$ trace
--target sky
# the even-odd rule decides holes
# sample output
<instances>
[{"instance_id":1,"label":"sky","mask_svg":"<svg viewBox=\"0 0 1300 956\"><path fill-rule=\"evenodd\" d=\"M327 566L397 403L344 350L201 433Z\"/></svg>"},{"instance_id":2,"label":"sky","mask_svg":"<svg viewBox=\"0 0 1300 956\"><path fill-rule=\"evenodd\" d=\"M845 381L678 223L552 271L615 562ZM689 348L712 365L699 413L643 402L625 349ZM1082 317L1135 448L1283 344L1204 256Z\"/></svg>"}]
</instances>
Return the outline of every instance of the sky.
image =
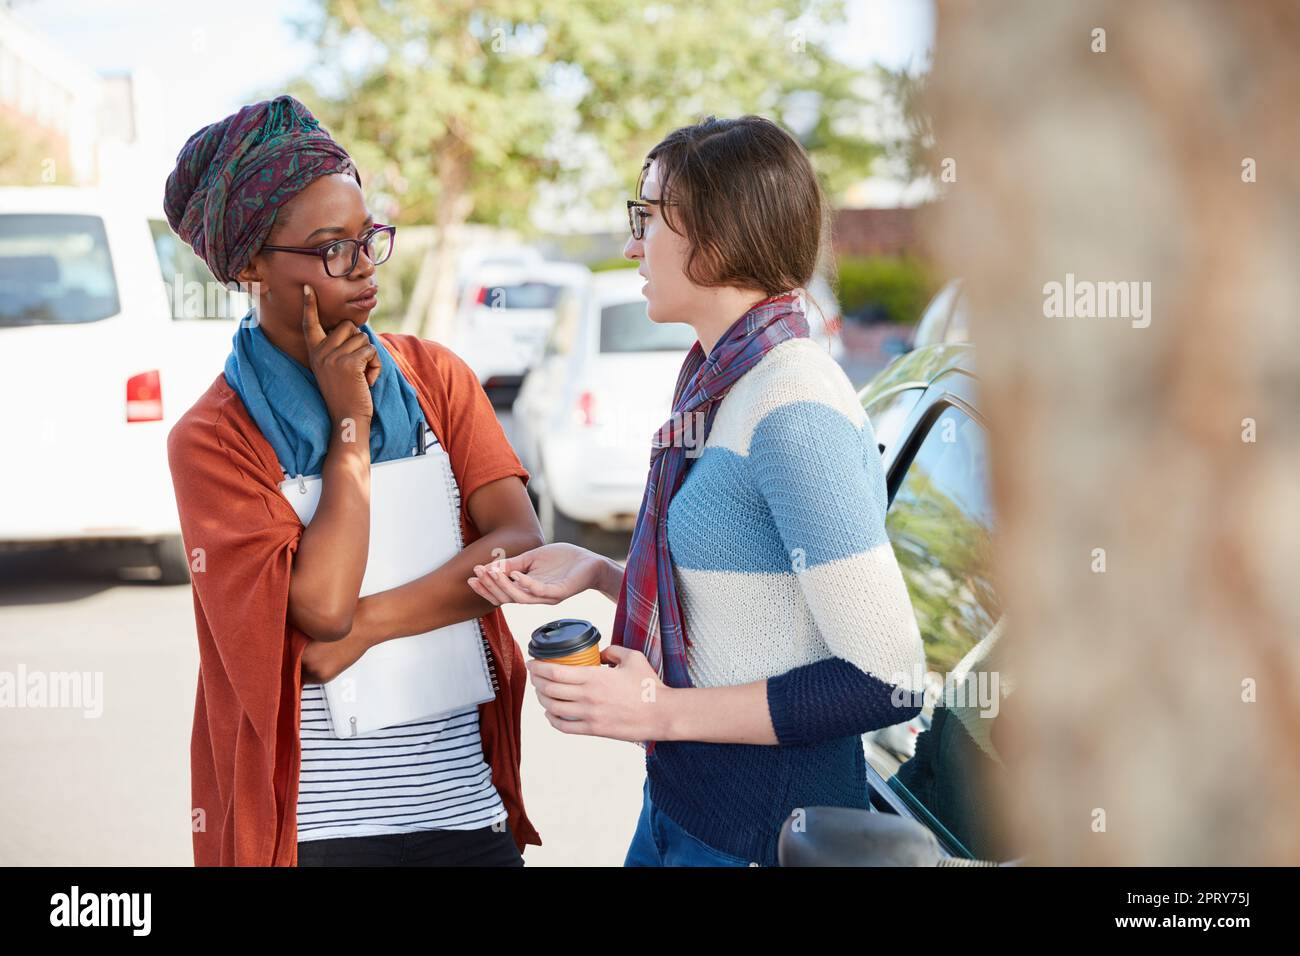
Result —
<instances>
[{"instance_id":1,"label":"sky","mask_svg":"<svg viewBox=\"0 0 1300 956\"><path fill-rule=\"evenodd\" d=\"M309 18L316 5L309 0L221 0L216 4L177 0L17 0L13 10L71 56L98 72L134 71L155 83L162 113L161 144L172 157L194 131L279 88L287 78L302 72L312 61L312 49L299 38L292 22ZM850 25L829 40L836 56L856 65L916 66L926 62L933 42L934 16L932 0L845 0Z\"/></svg>"}]
</instances>

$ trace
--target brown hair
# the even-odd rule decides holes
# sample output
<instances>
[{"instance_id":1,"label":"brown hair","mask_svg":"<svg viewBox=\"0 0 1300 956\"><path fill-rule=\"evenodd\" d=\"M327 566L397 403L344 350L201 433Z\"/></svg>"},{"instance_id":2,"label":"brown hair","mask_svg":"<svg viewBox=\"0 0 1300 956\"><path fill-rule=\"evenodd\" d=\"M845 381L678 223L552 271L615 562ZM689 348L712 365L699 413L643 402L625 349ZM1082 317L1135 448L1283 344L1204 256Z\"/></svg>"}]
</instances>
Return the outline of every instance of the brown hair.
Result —
<instances>
[{"instance_id":1,"label":"brown hair","mask_svg":"<svg viewBox=\"0 0 1300 956\"><path fill-rule=\"evenodd\" d=\"M649 152L636 187L639 198L648 167L657 159L660 165L661 199L672 204L659 207L667 226L689 241L684 273L695 285L755 288L769 295L807 286L816 271L827 229L827 210L823 194L806 152L796 139L775 123L753 114L734 119L705 118L702 122L674 130Z\"/></svg>"}]
</instances>

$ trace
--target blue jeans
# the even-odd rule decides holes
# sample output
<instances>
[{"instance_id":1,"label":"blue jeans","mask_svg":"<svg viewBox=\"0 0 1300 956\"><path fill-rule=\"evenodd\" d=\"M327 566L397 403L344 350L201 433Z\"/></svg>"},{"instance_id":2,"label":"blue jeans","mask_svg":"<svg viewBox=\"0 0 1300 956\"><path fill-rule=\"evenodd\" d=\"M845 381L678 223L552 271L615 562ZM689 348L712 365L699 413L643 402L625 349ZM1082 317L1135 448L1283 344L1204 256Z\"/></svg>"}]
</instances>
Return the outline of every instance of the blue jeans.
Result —
<instances>
[{"instance_id":1,"label":"blue jeans","mask_svg":"<svg viewBox=\"0 0 1300 956\"><path fill-rule=\"evenodd\" d=\"M683 829L651 803L648 778L643 788L643 805L640 817L624 862L624 866L679 866L740 867L759 864L731 855L710 846Z\"/></svg>"}]
</instances>

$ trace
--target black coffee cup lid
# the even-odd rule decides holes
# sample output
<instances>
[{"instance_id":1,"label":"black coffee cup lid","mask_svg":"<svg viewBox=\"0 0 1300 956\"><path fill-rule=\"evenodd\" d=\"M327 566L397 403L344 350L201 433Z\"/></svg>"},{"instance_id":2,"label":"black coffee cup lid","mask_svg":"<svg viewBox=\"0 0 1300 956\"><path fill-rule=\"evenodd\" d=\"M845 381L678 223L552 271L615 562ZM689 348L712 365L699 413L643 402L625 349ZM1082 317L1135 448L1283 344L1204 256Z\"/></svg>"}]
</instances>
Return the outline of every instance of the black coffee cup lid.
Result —
<instances>
[{"instance_id":1,"label":"black coffee cup lid","mask_svg":"<svg viewBox=\"0 0 1300 956\"><path fill-rule=\"evenodd\" d=\"M601 636L599 630L588 621L579 619L559 619L543 625L533 632L527 648L530 656L539 659L560 658L579 652L599 643Z\"/></svg>"}]
</instances>

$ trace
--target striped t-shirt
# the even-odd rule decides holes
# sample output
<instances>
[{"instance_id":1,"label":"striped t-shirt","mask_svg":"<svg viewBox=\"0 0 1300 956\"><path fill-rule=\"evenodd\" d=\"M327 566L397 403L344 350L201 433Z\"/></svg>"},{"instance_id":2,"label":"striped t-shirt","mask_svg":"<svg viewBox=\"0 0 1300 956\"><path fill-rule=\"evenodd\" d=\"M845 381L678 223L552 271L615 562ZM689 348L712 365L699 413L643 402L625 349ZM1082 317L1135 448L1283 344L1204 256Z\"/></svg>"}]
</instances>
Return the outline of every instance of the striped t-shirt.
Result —
<instances>
[{"instance_id":1,"label":"striped t-shirt","mask_svg":"<svg viewBox=\"0 0 1300 956\"><path fill-rule=\"evenodd\" d=\"M323 687L319 684L302 684L300 731L302 752L297 809L297 842L329 838L366 836L435 829L454 830L480 829L506 819L507 812L491 780L491 768L482 753L478 709L474 706L445 716L392 726L361 737L338 739L331 730ZM438 443L429 429L427 448ZM453 477L457 501L460 492Z\"/></svg>"}]
</instances>

